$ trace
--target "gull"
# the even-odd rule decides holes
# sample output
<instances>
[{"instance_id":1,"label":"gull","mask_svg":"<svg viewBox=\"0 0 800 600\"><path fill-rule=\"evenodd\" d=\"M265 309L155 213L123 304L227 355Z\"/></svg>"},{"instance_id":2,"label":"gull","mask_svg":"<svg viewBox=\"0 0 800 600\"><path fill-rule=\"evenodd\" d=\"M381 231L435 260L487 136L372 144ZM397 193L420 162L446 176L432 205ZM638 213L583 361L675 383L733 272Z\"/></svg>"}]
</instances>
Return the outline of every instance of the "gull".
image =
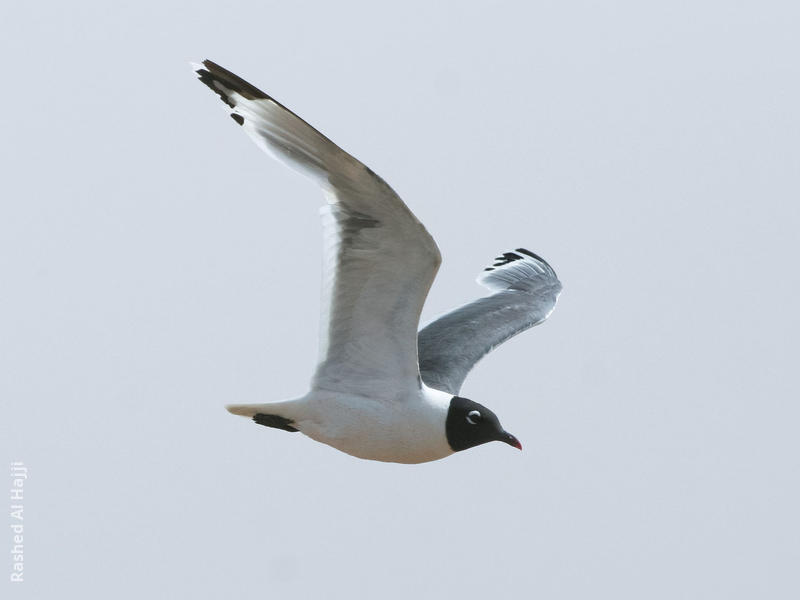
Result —
<instances>
[{"instance_id":1,"label":"gull","mask_svg":"<svg viewBox=\"0 0 800 600\"><path fill-rule=\"evenodd\" d=\"M222 99L231 117L264 152L318 183L327 202L321 210L324 242L324 272L318 364L307 394L300 398L269 403L228 405L227 410L267 427L298 433L358 458L408 464L433 461L491 441L500 441L522 450L519 440L503 428L492 410L459 394L462 383L476 362L505 340L547 319L556 304L562 285L546 260L523 248L504 252L477 277L492 293L445 314L418 331L421 310L442 259L434 239L390 186L374 172L270 96L209 59L192 65L199 79Z\"/></svg>"}]
</instances>

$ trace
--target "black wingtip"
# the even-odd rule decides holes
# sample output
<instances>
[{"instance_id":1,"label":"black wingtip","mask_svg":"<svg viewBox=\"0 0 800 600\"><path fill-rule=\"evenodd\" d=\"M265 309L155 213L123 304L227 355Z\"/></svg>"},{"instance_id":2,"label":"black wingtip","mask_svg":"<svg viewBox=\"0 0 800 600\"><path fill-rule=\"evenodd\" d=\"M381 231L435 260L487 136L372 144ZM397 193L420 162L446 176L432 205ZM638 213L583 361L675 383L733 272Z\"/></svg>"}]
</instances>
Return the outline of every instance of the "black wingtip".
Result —
<instances>
[{"instance_id":1,"label":"black wingtip","mask_svg":"<svg viewBox=\"0 0 800 600\"><path fill-rule=\"evenodd\" d=\"M523 259L523 257L518 254L514 252L506 252L501 256L495 257L495 261L492 267L498 267L503 266L512 262Z\"/></svg>"},{"instance_id":2,"label":"black wingtip","mask_svg":"<svg viewBox=\"0 0 800 600\"><path fill-rule=\"evenodd\" d=\"M516 251L517 252L521 253L547 264L545 260L540 256L524 248L517 248Z\"/></svg>"},{"instance_id":3,"label":"black wingtip","mask_svg":"<svg viewBox=\"0 0 800 600\"><path fill-rule=\"evenodd\" d=\"M557 275L552 267L545 259L531 251L524 248L519 248L515 251L524 254L539 261L547 269L555 276Z\"/></svg>"},{"instance_id":4,"label":"black wingtip","mask_svg":"<svg viewBox=\"0 0 800 600\"><path fill-rule=\"evenodd\" d=\"M517 248L516 250L504 252L501 256L496 257L491 265L485 268L483 272L489 272L506 266L517 261L531 259L537 262L551 275L557 278L555 271L544 258L525 248Z\"/></svg>"},{"instance_id":5,"label":"black wingtip","mask_svg":"<svg viewBox=\"0 0 800 600\"><path fill-rule=\"evenodd\" d=\"M202 68L199 68L194 71L198 74L198 79L222 99L222 101L230 107L235 108L235 103L232 102L225 91L214 85L214 82L220 80L214 76L210 70ZM204 65L210 61L203 61Z\"/></svg>"},{"instance_id":6,"label":"black wingtip","mask_svg":"<svg viewBox=\"0 0 800 600\"><path fill-rule=\"evenodd\" d=\"M222 98L229 106L233 107L234 105L228 98L224 91L220 90L214 83L216 81L226 88L237 93L242 96L249 99L271 99L271 97L245 80L210 60L207 59L202 61L203 68L196 69L199 79Z\"/></svg>"},{"instance_id":7,"label":"black wingtip","mask_svg":"<svg viewBox=\"0 0 800 600\"><path fill-rule=\"evenodd\" d=\"M236 108L236 102L228 95L234 92L238 95L248 100L267 100L295 117L313 129L313 127L271 96L256 87L240 77L208 59L204 59L201 64L194 64L194 70L199 80L212 90L216 94L231 108ZM232 118L241 125L245 119L233 113Z\"/></svg>"}]
</instances>

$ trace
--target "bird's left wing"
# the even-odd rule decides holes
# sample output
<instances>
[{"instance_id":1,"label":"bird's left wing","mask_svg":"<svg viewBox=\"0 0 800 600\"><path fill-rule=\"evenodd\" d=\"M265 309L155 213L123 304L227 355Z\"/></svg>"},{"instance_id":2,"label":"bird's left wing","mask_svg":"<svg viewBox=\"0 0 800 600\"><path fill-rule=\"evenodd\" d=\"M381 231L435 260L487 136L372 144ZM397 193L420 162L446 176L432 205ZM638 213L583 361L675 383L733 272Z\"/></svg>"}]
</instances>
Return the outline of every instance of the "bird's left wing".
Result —
<instances>
[{"instance_id":1,"label":"bird's left wing","mask_svg":"<svg viewBox=\"0 0 800 600\"><path fill-rule=\"evenodd\" d=\"M530 251L521 248L503 254L478 277L478 282L496 292L450 312L429 324L419 332L418 339L420 370L424 383L430 387L457 395L468 373L479 360L494 348L515 335L544 321L553 310L562 287L554 271L546 261Z\"/></svg>"}]
</instances>

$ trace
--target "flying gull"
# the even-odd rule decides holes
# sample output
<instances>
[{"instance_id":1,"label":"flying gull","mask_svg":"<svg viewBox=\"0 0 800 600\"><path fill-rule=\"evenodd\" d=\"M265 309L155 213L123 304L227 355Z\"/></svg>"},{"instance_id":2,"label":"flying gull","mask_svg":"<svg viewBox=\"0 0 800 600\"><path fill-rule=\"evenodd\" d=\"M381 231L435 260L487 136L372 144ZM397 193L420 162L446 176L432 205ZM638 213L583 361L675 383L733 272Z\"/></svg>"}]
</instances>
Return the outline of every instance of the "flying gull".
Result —
<instances>
[{"instance_id":1,"label":"flying gull","mask_svg":"<svg viewBox=\"0 0 800 600\"><path fill-rule=\"evenodd\" d=\"M490 441L501 441L521 450L521 443L503 428L494 412L478 403L458 395L464 379L477 361L507 339L545 320L554 308L562 285L546 260L523 248L504 252L477 279L493 293L453 310L418 331L420 312L442 259L435 241L396 193L378 175L267 94L210 60L193 66L200 80L221 98L233 120L268 154L317 182L327 201L321 211L324 236L324 281L318 363L308 394L301 398L278 402L227 406L230 413L248 417L260 425L302 434L358 458L399 463L420 463L435 460Z\"/></svg>"}]
</instances>

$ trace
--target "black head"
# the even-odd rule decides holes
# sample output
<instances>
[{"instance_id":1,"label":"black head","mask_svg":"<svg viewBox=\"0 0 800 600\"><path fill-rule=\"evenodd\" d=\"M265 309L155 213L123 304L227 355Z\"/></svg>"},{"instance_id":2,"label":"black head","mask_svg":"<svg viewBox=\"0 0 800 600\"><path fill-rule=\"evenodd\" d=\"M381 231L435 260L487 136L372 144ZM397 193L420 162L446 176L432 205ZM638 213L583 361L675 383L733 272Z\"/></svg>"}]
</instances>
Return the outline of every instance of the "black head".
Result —
<instances>
[{"instance_id":1,"label":"black head","mask_svg":"<svg viewBox=\"0 0 800 600\"><path fill-rule=\"evenodd\" d=\"M502 441L521 450L521 444L515 437L502 428L497 417L492 411L477 403L465 398L454 396L451 400L446 421L446 434L448 443L454 451L461 451L491 441Z\"/></svg>"}]
</instances>

